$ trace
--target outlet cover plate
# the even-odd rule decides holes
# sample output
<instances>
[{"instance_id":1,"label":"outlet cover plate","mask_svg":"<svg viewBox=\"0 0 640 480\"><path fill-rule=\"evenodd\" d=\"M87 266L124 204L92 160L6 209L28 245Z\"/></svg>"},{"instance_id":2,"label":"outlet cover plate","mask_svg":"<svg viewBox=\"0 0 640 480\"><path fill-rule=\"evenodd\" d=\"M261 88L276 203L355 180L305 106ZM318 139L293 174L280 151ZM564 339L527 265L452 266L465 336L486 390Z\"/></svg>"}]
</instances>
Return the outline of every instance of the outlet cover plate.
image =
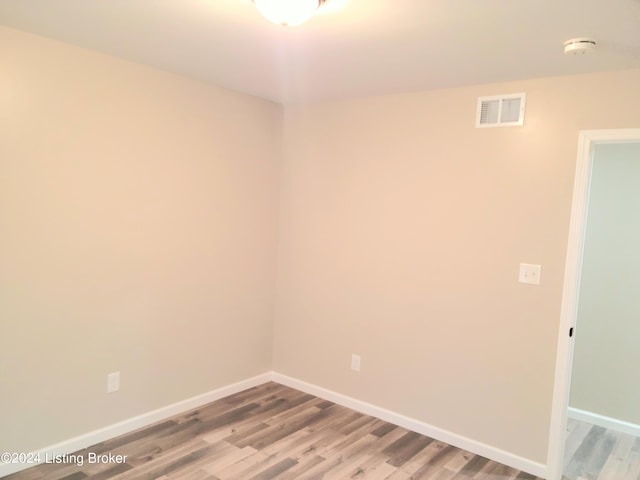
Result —
<instances>
[{"instance_id":1,"label":"outlet cover plate","mask_svg":"<svg viewBox=\"0 0 640 480\"><path fill-rule=\"evenodd\" d=\"M120 388L120 372L114 372L107 375L107 393L112 393L118 391Z\"/></svg>"},{"instance_id":2,"label":"outlet cover plate","mask_svg":"<svg viewBox=\"0 0 640 480\"><path fill-rule=\"evenodd\" d=\"M359 355L352 354L351 365L351 369L354 371L359 372L360 370L361 359Z\"/></svg>"}]
</instances>

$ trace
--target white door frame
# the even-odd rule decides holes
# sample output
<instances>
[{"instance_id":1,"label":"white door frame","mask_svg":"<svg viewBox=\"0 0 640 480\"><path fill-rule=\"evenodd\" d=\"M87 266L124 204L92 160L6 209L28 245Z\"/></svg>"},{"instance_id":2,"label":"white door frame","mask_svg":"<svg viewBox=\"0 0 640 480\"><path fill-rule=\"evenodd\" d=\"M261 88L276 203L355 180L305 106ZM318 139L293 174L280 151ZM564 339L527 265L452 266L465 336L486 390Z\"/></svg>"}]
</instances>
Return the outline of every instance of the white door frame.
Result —
<instances>
[{"instance_id":1,"label":"white door frame","mask_svg":"<svg viewBox=\"0 0 640 480\"><path fill-rule=\"evenodd\" d=\"M556 368L550 429L547 467L549 480L558 480L562 478L564 443L564 434L566 426L574 342L569 336L569 330L575 326L581 271L586 223L586 219L593 162L593 148L596 144L615 143L640 142L640 129L619 129L615 130L582 130L579 135L578 151L565 270L556 360Z\"/></svg>"}]
</instances>

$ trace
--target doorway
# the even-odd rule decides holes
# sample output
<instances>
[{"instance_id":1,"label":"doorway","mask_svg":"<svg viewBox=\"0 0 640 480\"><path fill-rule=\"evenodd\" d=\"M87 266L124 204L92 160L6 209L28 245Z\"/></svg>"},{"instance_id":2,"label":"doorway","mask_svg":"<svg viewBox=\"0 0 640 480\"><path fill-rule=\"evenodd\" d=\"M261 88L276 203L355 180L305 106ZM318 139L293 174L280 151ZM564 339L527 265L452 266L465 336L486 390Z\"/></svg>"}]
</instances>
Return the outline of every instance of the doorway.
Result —
<instances>
[{"instance_id":1,"label":"doorway","mask_svg":"<svg viewBox=\"0 0 640 480\"><path fill-rule=\"evenodd\" d=\"M548 458L548 479L553 480L560 480L562 476L565 447L565 431L567 424L571 380L574 361L574 349L576 336L573 336L580 306L580 291L585 255L585 245L589 200L594 170L594 162L597 152L607 145L640 144L640 129L626 129L624 130L603 130L585 131L580 133L569 237L565 274L559 336L558 340L556 370Z\"/></svg>"}]
</instances>

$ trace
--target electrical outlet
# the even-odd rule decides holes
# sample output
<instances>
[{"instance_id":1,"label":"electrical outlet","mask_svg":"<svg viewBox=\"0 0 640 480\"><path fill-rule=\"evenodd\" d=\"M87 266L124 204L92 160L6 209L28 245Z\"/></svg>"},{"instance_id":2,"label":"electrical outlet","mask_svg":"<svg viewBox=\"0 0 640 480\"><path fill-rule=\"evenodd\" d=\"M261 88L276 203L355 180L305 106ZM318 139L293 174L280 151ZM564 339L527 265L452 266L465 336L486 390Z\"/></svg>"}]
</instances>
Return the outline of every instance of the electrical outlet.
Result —
<instances>
[{"instance_id":1,"label":"electrical outlet","mask_svg":"<svg viewBox=\"0 0 640 480\"><path fill-rule=\"evenodd\" d=\"M521 283L539 285L540 283L541 269L541 265L536 265L521 263L519 273L519 282Z\"/></svg>"},{"instance_id":2,"label":"electrical outlet","mask_svg":"<svg viewBox=\"0 0 640 480\"><path fill-rule=\"evenodd\" d=\"M361 357L358 355L352 354L351 363L351 368L353 371L360 372L361 362Z\"/></svg>"},{"instance_id":3,"label":"electrical outlet","mask_svg":"<svg viewBox=\"0 0 640 480\"><path fill-rule=\"evenodd\" d=\"M120 372L114 372L107 375L107 393L112 393L118 391L120 388Z\"/></svg>"}]
</instances>

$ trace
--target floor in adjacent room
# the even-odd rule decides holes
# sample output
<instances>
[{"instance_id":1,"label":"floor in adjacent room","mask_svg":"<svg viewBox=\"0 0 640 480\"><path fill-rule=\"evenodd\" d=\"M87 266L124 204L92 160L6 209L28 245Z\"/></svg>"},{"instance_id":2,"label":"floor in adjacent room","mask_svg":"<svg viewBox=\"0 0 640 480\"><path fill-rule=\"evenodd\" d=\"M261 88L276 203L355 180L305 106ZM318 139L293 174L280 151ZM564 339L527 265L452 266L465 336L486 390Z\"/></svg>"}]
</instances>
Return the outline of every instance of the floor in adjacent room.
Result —
<instances>
[{"instance_id":1,"label":"floor in adjacent room","mask_svg":"<svg viewBox=\"0 0 640 480\"><path fill-rule=\"evenodd\" d=\"M564 472L563 479L568 480L640 480L640 437L619 432L569 418L567 425L564 460Z\"/></svg>"},{"instance_id":2,"label":"floor in adjacent room","mask_svg":"<svg viewBox=\"0 0 640 480\"><path fill-rule=\"evenodd\" d=\"M112 479L211 480L323 479L456 480L538 480L533 476L372 417L354 411L314 396L271 382L223 399L141 430L90 447L74 454L85 459L91 454L127 455L124 463L89 463L65 465L45 464L8 476L5 480L75 480L89 478L96 480Z\"/></svg>"}]
</instances>

